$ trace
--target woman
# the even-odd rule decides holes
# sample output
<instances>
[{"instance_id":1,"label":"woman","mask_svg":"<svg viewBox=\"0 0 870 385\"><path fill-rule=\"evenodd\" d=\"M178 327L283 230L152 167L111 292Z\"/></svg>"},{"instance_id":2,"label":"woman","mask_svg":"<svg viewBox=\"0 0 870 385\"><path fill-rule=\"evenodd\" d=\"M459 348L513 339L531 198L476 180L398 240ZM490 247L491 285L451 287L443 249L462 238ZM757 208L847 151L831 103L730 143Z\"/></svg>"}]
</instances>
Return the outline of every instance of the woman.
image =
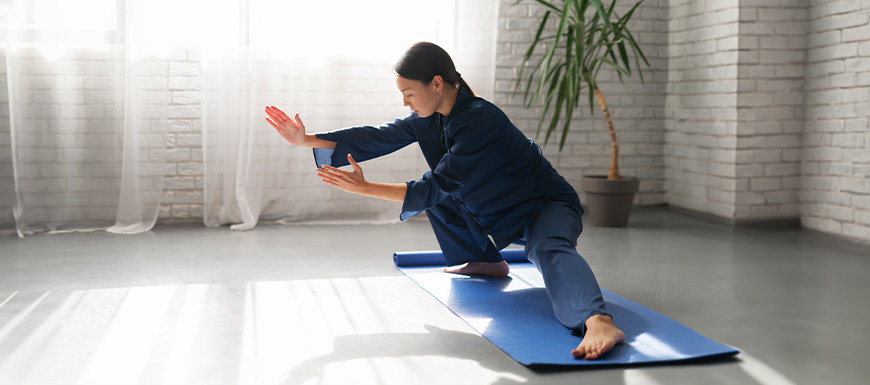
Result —
<instances>
[{"instance_id":1,"label":"woman","mask_svg":"<svg viewBox=\"0 0 870 385\"><path fill-rule=\"evenodd\" d=\"M471 275L507 276L509 268L498 252L511 243L524 244L527 256L542 274L557 320L584 339L571 353L578 358L595 359L624 341L624 334L613 324L611 315L606 311L598 284L589 266L576 250L576 241L582 229L581 218L583 212L576 192L542 155L540 148L518 130L498 107L476 96L457 71L449 55L436 44L421 42L412 46L394 67L397 85L403 96L403 103L413 111L409 116L379 127L363 126L309 135L297 113L293 119L274 106L266 107L267 121L292 145L313 147L318 176L325 182L348 192L403 203L400 219L404 220L425 210L448 265L446 272ZM365 180L362 169L357 163L393 152L417 141L431 169L418 180L404 183L380 183ZM350 164L354 171L346 171L336 168Z\"/></svg>"}]
</instances>

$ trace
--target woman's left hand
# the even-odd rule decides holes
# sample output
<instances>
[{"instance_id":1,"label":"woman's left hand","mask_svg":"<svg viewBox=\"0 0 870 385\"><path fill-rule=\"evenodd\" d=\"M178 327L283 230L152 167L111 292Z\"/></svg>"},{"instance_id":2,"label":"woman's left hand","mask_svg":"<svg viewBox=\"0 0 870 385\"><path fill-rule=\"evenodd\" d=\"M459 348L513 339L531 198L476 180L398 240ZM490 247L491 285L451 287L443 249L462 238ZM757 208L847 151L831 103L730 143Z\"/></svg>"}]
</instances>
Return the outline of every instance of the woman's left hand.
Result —
<instances>
[{"instance_id":1,"label":"woman's left hand","mask_svg":"<svg viewBox=\"0 0 870 385\"><path fill-rule=\"evenodd\" d=\"M323 182L330 184L348 192L359 194L363 192L366 186L367 182L364 178L362 169L355 161L349 153L348 160L354 171L344 171L337 168L322 164L322 168L317 169L317 174Z\"/></svg>"}]
</instances>

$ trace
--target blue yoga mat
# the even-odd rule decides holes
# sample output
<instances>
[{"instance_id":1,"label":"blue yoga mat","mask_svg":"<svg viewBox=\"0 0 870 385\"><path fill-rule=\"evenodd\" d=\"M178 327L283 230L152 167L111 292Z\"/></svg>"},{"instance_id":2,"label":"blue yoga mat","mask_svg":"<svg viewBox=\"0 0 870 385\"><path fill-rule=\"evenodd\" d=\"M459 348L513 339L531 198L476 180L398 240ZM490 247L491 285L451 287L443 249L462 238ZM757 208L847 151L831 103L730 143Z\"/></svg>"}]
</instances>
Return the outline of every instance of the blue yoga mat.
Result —
<instances>
[{"instance_id":1,"label":"blue yoga mat","mask_svg":"<svg viewBox=\"0 0 870 385\"><path fill-rule=\"evenodd\" d=\"M524 251L520 249L505 249L502 254L511 265L511 274L504 278L455 275L443 272L444 260L440 251L396 252L393 260L402 272L461 318L485 338L523 365L572 365L591 366L641 364L682 361L693 359L735 355L740 351L710 339L671 319L604 289L602 291L606 307L617 325L626 335L626 341L596 360L575 359L569 352L581 341L556 320L540 274L533 265L527 261Z\"/></svg>"}]
</instances>

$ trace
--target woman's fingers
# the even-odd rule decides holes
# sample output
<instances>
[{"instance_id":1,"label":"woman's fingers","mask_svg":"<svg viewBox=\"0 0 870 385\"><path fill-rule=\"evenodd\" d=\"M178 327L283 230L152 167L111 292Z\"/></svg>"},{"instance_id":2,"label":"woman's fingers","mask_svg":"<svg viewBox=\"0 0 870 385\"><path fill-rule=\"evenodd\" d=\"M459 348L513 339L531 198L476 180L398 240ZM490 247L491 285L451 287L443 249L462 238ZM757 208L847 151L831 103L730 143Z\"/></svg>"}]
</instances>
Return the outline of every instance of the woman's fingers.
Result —
<instances>
[{"instance_id":1,"label":"woman's fingers","mask_svg":"<svg viewBox=\"0 0 870 385\"><path fill-rule=\"evenodd\" d=\"M318 169L316 172L318 176L327 176L334 177L338 176L340 172L343 172L341 170L333 169L327 169L328 166L323 165L322 168Z\"/></svg>"},{"instance_id":2,"label":"woman's fingers","mask_svg":"<svg viewBox=\"0 0 870 385\"><path fill-rule=\"evenodd\" d=\"M295 121L288 116L282 111L276 107L272 106L266 106L265 111L271 119L270 123L283 134L291 135L298 135L298 130L301 129L304 131L304 127L297 113L295 117ZM294 131L287 131L292 130Z\"/></svg>"},{"instance_id":3,"label":"woman's fingers","mask_svg":"<svg viewBox=\"0 0 870 385\"><path fill-rule=\"evenodd\" d=\"M289 116L281 110L278 108L274 106L272 106L274 112L275 111L280 117L281 115L282 120L291 120Z\"/></svg>"},{"instance_id":4,"label":"woman's fingers","mask_svg":"<svg viewBox=\"0 0 870 385\"><path fill-rule=\"evenodd\" d=\"M265 112L276 122L283 122L289 120L289 117L276 107L272 106L266 106Z\"/></svg>"},{"instance_id":5,"label":"woman's fingers","mask_svg":"<svg viewBox=\"0 0 870 385\"><path fill-rule=\"evenodd\" d=\"M268 106L267 106L265 110L265 111L274 121L279 122L283 120L283 119L274 109L274 107Z\"/></svg>"},{"instance_id":6,"label":"woman's fingers","mask_svg":"<svg viewBox=\"0 0 870 385\"><path fill-rule=\"evenodd\" d=\"M348 160L350 164L355 171L357 171L361 172L362 170L360 166L358 164L353 158L351 154L348 154Z\"/></svg>"},{"instance_id":7,"label":"woman's fingers","mask_svg":"<svg viewBox=\"0 0 870 385\"><path fill-rule=\"evenodd\" d=\"M274 106L267 106L266 111L273 119L276 122L281 123L285 122L295 129L304 128L298 113L296 114L295 119L291 119L288 115L278 108Z\"/></svg>"},{"instance_id":8,"label":"woman's fingers","mask_svg":"<svg viewBox=\"0 0 870 385\"><path fill-rule=\"evenodd\" d=\"M322 168L317 170L317 175L321 177L327 177L338 180L345 181L352 181L352 175L355 173L351 172L342 170L326 165L322 165Z\"/></svg>"},{"instance_id":9,"label":"woman's fingers","mask_svg":"<svg viewBox=\"0 0 870 385\"><path fill-rule=\"evenodd\" d=\"M334 174L333 171L325 169L326 168L319 168L315 170L318 175L332 175ZM324 167L326 166L321 166Z\"/></svg>"},{"instance_id":10,"label":"woman's fingers","mask_svg":"<svg viewBox=\"0 0 870 385\"><path fill-rule=\"evenodd\" d=\"M323 182L333 185L337 187L343 187L343 183L344 181L332 175L326 174L318 173L318 175Z\"/></svg>"},{"instance_id":11,"label":"woman's fingers","mask_svg":"<svg viewBox=\"0 0 870 385\"><path fill-rule=\"evenodd\" d=\"M324 164L316 170L316 174L321 178L321 181L334 186L340 189L353 193L358 192L360 187L365 183L361 169L357 164L355 167L355 171L344 171L328 165ZM352 156L348 158L352 161Z\"/></svg>"},{"instance_id":12,"label":"woman's fingers","mask_svg":"<svg viewBox=\"0 0 870 385\"><path fill-rule=\"evenodd\" d=\"M269 118L265 118L267 122L271 125L276 129L280 130L279 126L274 122L270 119Z\"/></svg>"},{"instance_id":13,"label":"woman's fingers","mask_svg":"<svg viewBox=\"0 0 870 385\"><path fill-rule=\"evenodd\" d=\"M322 171L324 170L327 172L334 174L340 174L351 173L346 171L324 164L320 166L323 168L318 171Z\"/></svg>"},{"instance_id":14,"label":"woman's fingers","mask_svg":"<svg viewBox=\"0 0 870 385\"><path fill-rule=\"evenodd\" d=\"M325 182L336 185L338 184L338 180L329 176L321 175L320 177L323 182Z\"/></svg>"}]
</instances>

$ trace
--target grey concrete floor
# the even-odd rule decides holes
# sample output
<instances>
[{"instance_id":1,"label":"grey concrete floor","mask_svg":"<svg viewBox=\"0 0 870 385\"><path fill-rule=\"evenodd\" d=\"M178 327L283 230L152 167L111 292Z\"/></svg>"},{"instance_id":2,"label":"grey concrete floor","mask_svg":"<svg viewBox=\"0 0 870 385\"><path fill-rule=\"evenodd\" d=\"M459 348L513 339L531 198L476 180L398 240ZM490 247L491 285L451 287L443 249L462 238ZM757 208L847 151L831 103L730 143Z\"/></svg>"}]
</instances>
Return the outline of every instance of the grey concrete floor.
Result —
<instances>
[{"instance_id":1,"label":"grey concrete floor","mask_svg":"<svg viewBox=\"0 0 870 385\"><path fill-rule=\"evenodd\" d=\"M260 226L246 233L191 225L159 227L148 233L132 236L85 233L0 238L0 384L565 384L569 383L626 384L864 384L870 376L865 353L870 342L870 248L816 232L796 230L735 229L661 208L635 210L628 229L585 227L578 248L591 265L603 287L672 318L709 337L742 350L735 358L670 365L535 372L517 363L489 343L392 266L392 251L437 249L437 244L425 220L380 226Z\"/></svg>"}]
</instances>

